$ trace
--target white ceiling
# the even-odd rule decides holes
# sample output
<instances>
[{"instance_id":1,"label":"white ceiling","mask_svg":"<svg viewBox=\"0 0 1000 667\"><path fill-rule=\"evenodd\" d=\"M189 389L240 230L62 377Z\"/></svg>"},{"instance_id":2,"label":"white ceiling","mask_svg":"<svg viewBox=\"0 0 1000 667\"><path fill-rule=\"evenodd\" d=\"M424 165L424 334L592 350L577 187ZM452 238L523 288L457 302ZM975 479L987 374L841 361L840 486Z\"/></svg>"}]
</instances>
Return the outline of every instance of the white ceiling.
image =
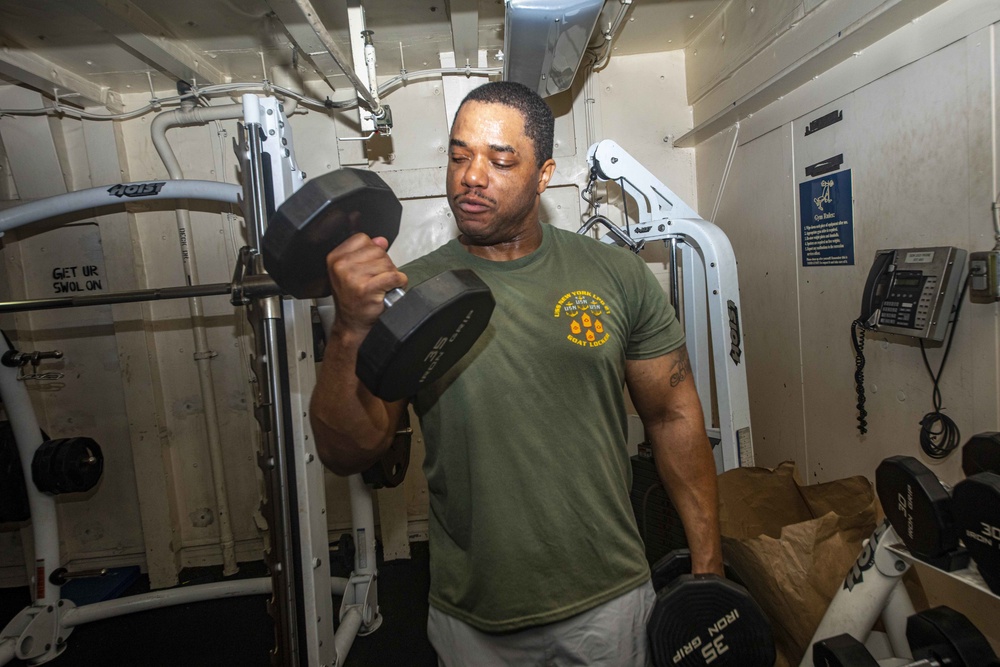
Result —
<instances>
[{"instance_id":1,"label":"white ceiling","mask_svg":"<svg viewBox=\"0 0 1000 667\"><path fill-rule=\"evenodd\" d=\"M172 90L180 72L201 72L201 81L229 77L234 81L259 81L273 65L290 65L295 58L301 78L307 82L322 80L311 61L296 49L291 35L301 36L304 22L294 26L301 14L291 0L0 0L0 70L8 80L20 79L40 88L39 81L60 81L67 89L92 83L122 94L148 92L150 76L157 91ZM395 76L404 64L408 71L438 67L438 53L454 49L448 0L362 0L368 28L374 30L379 76ZM683 48L724 0L635 0L614 44L613 56ZM488 65L501 65L495 54L503 47L503 0L478 0L478 45L488 53ZM312 0L325 25L345 53L349 53L345 0ZM452 4L475 8L477 0L452 0ZM346 91L346 79L337 75L330 78ZM608 0L609 5L619 8L621 0Z\"/></svg>"}]
</instances>

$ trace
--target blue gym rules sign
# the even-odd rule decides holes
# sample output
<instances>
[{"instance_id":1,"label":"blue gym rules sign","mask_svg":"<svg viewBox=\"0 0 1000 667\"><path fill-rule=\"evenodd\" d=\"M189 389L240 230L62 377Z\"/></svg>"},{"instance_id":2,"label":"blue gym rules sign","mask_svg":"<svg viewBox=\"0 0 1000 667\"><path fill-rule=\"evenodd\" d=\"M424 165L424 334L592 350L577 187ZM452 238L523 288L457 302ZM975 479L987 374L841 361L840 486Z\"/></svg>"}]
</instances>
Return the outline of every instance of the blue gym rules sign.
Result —
<instances>
[{"instance_id":1,"label":"blue gym rules sign","mask_svg":"<svg viewBox=\"0 0 1000 667\"><path fill-rule=\"evenodd\" d=\"M799 184L802 266L854 265L853 203L851 169L817 177Z\"/></svg>"}]
</instances>

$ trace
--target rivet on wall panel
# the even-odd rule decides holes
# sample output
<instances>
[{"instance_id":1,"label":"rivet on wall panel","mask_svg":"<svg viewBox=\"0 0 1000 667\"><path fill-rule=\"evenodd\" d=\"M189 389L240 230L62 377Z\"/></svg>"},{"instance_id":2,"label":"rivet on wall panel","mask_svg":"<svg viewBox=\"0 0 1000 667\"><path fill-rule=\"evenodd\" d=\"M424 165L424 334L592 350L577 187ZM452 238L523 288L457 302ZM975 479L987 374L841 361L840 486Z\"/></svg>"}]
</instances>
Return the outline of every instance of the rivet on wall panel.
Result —
<instances>
[{"instance_id":1,"label":"rivet on wall panel","mask_svg":"<svg viewBox=\"0 0 1000 667\"><path fill-rule=\"evenodd\" d=\"M203 508L199 508L191 512L189 516L192 526L199 528L204 528L214 523L214 517L210 508L205 507Z\"/></svg>"},{"instance_id":2,"label":"rivet on wall panel","mask_svg":"<svg viewBox=\"0 0 1000 667\"><path fill-rule=\"evenodd\" d=\"M94 522L92 523L84 523L77 526L74 532L78 540L83 543L87 543L97 541L104 537L104 532L102 524Z\"/></svg>"}]
</instances>

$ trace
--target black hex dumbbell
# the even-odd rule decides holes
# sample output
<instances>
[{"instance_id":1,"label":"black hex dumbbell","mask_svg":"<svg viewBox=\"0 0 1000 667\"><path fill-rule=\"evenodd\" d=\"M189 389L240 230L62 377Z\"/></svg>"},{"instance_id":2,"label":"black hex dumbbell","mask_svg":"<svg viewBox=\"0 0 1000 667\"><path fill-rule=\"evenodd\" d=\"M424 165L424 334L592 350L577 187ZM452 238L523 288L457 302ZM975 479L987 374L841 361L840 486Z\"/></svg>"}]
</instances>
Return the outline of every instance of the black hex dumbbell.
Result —
<instances>
[{"instance_id":1,"label":"black hex dumbbell","mask_svg":"<svg viewBox=\"0 0 1000 667\"><path fill-rule=\"evenodd\" d=\"M392 290L384 296L385 310L364 340L359 350L356 374L375 396L392 401L407 398L440 377L469 351L489 323L495 303L488 286L470 269L443 272L408 290ZM282 291L296 298L319 298L331 295L325 256L357 232L387 239L390 245L398 235L402 205L380 176L370 171L344 168L313 178L290 196L271 216L261 244L263 265Z\"/></svg>"},{"instance_id":2,"label":"black hex dumbbell","mask_svg":"<svg viewBox=\"0 0 1000 667\"><path fill-rule=\"evenodd\" d=\"M885 514L896 533L913 556L943 570L952 571L967 567L969 562L969 552L961 546L959 540L960 531L953 514L951 493L929 469L914 457L904 456L894 456L884 459L876 471L876 489Z\"/></svg>"},{"instance_id":3,"label":"black hex dumbbell","mask_svg":"<svg viewBox=\"0 0 1000 667\"><path fill-rule=\"evenodd\" d=\"M671 552L652 567L652 583L658 594L647 628L655 667L733 666L750 667L772 667L776 654L771 626L766 616L744 587L734 581L735 573L726 565L726 578L705 574L692 575L690 551L684 549Z\"/></svg>"},{"instance_id":4,"label":"black hex dumbbell","mask_svg":"<svg viewBox=\"0 0 1000 667\"><path fill-rule=\"evenodd\" d=\"M907 619L906 636L915 661L899 667L989 667L997 664L997 657L983 634L962 614L946 606L941 606L915 614ZM878 667L879 664L863 644L851 635L843 634L813 644L813 667Z\"/></svg>"},{"instance_id":5,"label":"black hex dumbbell","mask_svg":"<svg viewBox=\"0 0 1000 667\"><path fill-rule=\"evenodd\" d=\"M891 457L883 462L876 474L880 500L896 532L915 556L946 570L960 569L968 564L968 555L975 562L984 581L994 593L1000 593L1000 433L988 432L972 436L962 448L963 470L969 477L949 491L927 467L911 457ZM965 546L959 548L958 539Z\"/></svg>"},{"instance_id":6,"label":"black hex dumbbell","mask_svg":"<svg viewBox=\"0 0 1000 667\"><path fill-rule=\"evenodd\" d=\"M953 496L953 511L963 541L985 582L992 592L1000 595L1000 475L992 472L982 472L971 476L954 487Z\"/></svg>"}]
</instances>

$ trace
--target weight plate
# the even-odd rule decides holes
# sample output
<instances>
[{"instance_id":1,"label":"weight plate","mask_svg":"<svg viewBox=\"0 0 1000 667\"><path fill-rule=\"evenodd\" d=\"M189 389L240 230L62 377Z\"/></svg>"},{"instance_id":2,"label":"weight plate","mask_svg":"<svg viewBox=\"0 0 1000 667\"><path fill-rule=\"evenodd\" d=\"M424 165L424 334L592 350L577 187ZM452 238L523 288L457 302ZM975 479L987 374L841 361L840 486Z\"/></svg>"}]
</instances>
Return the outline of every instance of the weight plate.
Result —
<instances>
[{"instance_id":1,"label":"weight plate","mask_svg":"<svg viewBox=\"0 0 1000 667\"><path fill-rule=\"evenodd\" d=\"M983 472L992 472L1000 475L1000 432L986 432L972 436L962 449L962 463L963 471L967 477Z\"/></svg>"},{"instance_id":2,"label":"weight plate","mask_svg":"<svg viewBox=\"0 0 1000 667\"><path fill-rule=\"evenodd\" d=\"M990 472L984 472L972 476L955 486L953 496L953 508L956 520L960 529L962 540L976 564L985 582L994 593L1000 594L1000 475Z\"/></svg>"},{"instance_id":3,"label":"weight plate","mask_svg":"<svg viewBox=\"0 0 1000 667\"><path fill-rule=\"evenodd\" d=\"M962 614L946 606L940 606L915 614L907 619L906 636L915 659L932 660L942 665L988 666L997 664L997 657L988 641L969 619Z\"/></svg>"},{"instance_id":4,"label":"weight plate","mask_svg":"<svg viewBox=\"0 0 1000 667\"><path fill-rule=\"evenodd\" d=\"M355 233L363 233L372 238L382 236L392 243L398 234L402 205L385 182L374 172L359 169L343 168L309 180L280 206L270 218L261 245L263 266L284 292L296 298L320 298L332 294L326 264L326 255Z\"/></svg>"},{"instance_id":5,"label":"weight plate","mask_svg":"<svg viewBox=\"0 0 1000 667\"><path fill-rule=\"evenodd\" d=\"M777 657L770 623L755 601L743 587L716 575L685 575L679 577L666 589L659 591L647 628L655 667L687 667L703 665L753 667L772 667Z\"/></svg>"},{"instance_id":6,"label":"weight plate","mask_svg":"<svg viewBox=\"0 0 1000 667\"><path fill-rule=\"evenodd\" d=\"M382 314L359 348L356 373L373 394L385 400L394 401L411 396L440 377L468 352L488 325L495 303L488 286L471 270L464 269L440 273L410 290Z\"/></svg>"},{"instance_id":7,"label":"weight plate","mask_svg":"<svg viewBox=\"0 0 1000 667\"><path fill-rule=\"evenodd\" d=\"M85 437L75 437L62 439L48 440L42 443L35 452L32 463L32 480L40 491L56 495L62 493L85 492L94 487L99 481L103 471L103 455L100 447L93 439Z\"/></svg>"},{"instance_id":8,"label":"weight plate","mask_svg":"<svg viewBox=\"0 0 1000 667\"><path fill-rule=\"evenodd\" d=\"M813 667L878 667L878 663L864 645L860 641L848 634L842 634L813 644Z\"/></svg>"},{"instance_id":9,"label":"weight plate","mask_svg":"<svg viewBox=\"0 0 1000 667\"><path fill-rule=\"evenodd\" d=\"M387 451L382 455L378 461L362 473L363 480L375 489L386 488L394 488L404 481L410 459L412 432L410 428L409 410L405 410L397 427L397 432Z\"/></svg>"},{"instance_id":10,"label":"weight plate","mask_svg":"<svg viewBox=\"0 0 1000 667\"><path fill-rule=\"evenodd\" d=\"M883 509L895 531L914 555L921 558L936 558L958 547L958 530L951 512L951 498L934 473L913 457L903 456L893 456L884 460L876 469L876 488Z\"/></svg>"}]
</instances>

